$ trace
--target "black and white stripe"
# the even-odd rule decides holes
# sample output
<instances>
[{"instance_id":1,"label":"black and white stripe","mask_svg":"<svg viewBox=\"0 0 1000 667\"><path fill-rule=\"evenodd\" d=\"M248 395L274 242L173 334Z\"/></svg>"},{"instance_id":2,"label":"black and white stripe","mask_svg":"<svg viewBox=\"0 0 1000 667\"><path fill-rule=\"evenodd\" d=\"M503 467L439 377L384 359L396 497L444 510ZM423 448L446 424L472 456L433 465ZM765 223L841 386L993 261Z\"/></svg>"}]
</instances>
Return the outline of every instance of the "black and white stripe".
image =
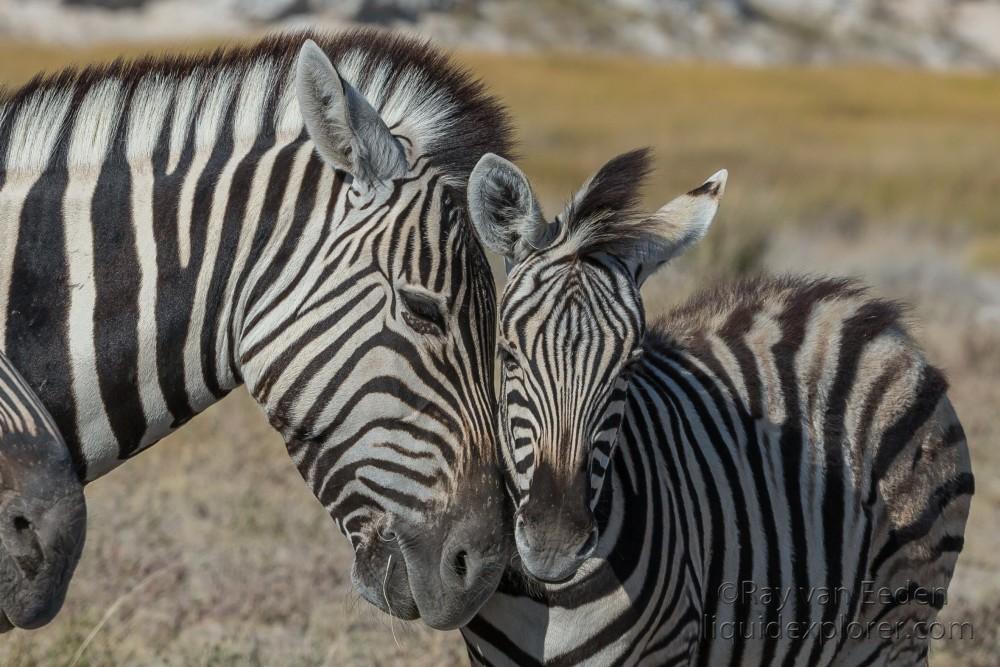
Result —
<instances>
[{"instance_id":1,"label":"black and white stripe","mask_svg":"<svg viewBox=\"0 0 1000 667\"><path fill-rule=\"evenodd\" d=\"M122 63L40 79L0 100L0 343L51 412L72 453L80 477L89 482L145 449L244 382L281 434L304 477L356 548L355 578L362 592L384 607L383 583L407 591L407 568L440 572L441 544L415 544L413 534L447 536L460 528L484 544L504 524L499 502L469 514L456 507L471 494L491 494L496 487L491 376L495 295L482 251L466 220L463 186L478 155L509 146L504 110L471 78L426 44L371 31L357 31L326 38L300 51L307 36L286 36L205 56ZM416 598L393 601L393 612L415 616L419 600L444 599L451 608L423 616L436 624L453 625L498 577L491 574L480 587L456 583L446 595L424 576L409 578ZM461 558L494 558L488 548ZM375 533L399 535L396 542L376 539Z\"/></svg>"},{"instance_id":2,"label":"black and white stripe","mask_svg":"<svg viewBox=\"0 0 1000 667\"><path fill-rule=\"evenodd\" d=\"M646 330L638 286L653 267L681 251L706 230L726 180L718 175L648 219L606 214L597 221L578 204L562 217L548 244L518 257L501 302L500 345L506 358L501 400L501 434L515 478L528 478L512 485L519 514L518 550L529 574L564 555L575 567L570 582L542 584L512 577L464 632L473 660L487 664L807 665L926 664L929 640L920 634L940 611L961 545L974 482L963 432L946 396L947 383L906 333L897 304L873 298L851 281L785 278L748 280L708 290ZM644 161L633 154L610 164L587 186L611 189L625 212L644 171ZM596 487L580 485L607 430L617 431L611 467ZM600 542L588 557L576 559L577 540L583 538L591 507ZM520 446L533 449L535 463L517 469Z\"/></svg>"}]
</instances>

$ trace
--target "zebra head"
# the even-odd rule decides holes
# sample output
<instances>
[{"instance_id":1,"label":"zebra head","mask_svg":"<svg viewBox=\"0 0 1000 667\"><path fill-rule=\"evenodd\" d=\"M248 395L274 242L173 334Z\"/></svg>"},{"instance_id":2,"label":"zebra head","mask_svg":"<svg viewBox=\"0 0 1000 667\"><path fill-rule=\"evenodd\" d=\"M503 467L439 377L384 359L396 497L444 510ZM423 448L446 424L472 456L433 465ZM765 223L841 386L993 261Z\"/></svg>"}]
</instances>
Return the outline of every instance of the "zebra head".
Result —
<instances>
[{"instance_id":1,"label":"zebra head","mask_svg":"<svg viewBox=\"0 0 1000 667\"><path fill-rule=\"evenodd\" d=\"M516 504L515 541L525 569L537 579L556 582L569 578L598 547L599 527L595 514L624 414L630 374L641 354L646 321L639 287L650 273L703 237L715 213L725 185L726 171L720 171L699 187L667 204L650 217L635 213L638 189L648 169L648 151L639 150L617 157L598 170L554 221L546 222L526 177L512 163L493 155L483 156L470 178L468 198L471 216L481 239L492 250L506 257L510 271L500 306L498 352L502 364L499 429L510 489Z\"/></svg>"},{"instance_id":2,"label":"zebra head","mask_svg":"<svg viewBox=\"0 0 1000 667\"><path fill-rule=\"evenodd\" d=\"M67 447L49 414L4 354L0 352L0 634L14 628L38 628L52 620L61 607L71 578L83 548L86 526L86 509L82 485L76 475Z\"/></svg>"},{"instance_id":3,"label":"zebra head","mask_svg":"<svg viewBox=\"0 0 1000 667\"><path fill-rule=\"evenodd\" d=\"M301 224L310 242L288 247L253 291L260 297L247 304L239 357L247 386L285 439L297 468L354 547L353 584L367 600L388 613L446 630L466 623L495 589L509 557L509 520L492 421L496 403L492 385L495 295L490 268L466 216L465 183L477 156L477 140L505 148L506 118L501 108L437 52L406 39L381 36L381 58L353 45L322 49L310 40L300 51L295 68L297 98L307 139L293 173L311 173L317 191Z\"/></svg>"}]
</instances>

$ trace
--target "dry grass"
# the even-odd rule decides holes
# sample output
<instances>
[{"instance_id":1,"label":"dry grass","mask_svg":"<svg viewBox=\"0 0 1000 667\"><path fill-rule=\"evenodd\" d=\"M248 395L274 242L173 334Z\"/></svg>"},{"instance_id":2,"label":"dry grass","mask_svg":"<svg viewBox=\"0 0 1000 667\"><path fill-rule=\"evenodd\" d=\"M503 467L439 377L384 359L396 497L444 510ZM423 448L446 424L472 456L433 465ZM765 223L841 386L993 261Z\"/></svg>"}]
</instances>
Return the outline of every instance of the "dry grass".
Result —
<instances>
[{"instance_id":1,"label":"dry grass","mask_svg":"<svg viewBox=\"0 0 1000 667\"><path fill-rule=\"evenodd\" d=\"M149 452L88 488L91 527L83 559L74 580L66 607L53 624L37 632L17 632L0 639L0 662L4 667L66 665L108 610L115 608L77 664L95 667L119 664L150 665L436 665L458 661L463 654L455 637L396 622L399 646L394 643L385 617L351 593L349 577L351 551L289 461L279 437L271 431L257 408L242 390Z\"/></svg>"},{"instance_id":2,"label":"dry grass","mask_svg":"<svg viewBox=\"0 0 1000 667\"><path fill-rule=\"evenodd\" d=\"M733 173L726 207L759 223L791 222L825 224L835 220L957 227L1000 233L1000 220L995 211L995 194L1000 188L1000 170L992 168L1000 145L1000 77L960 76L870 68L811 68L747 69L705 64L664 64L627 59L556 56L469 56L465 58L510 105L521 125L527 171L564 194L574 189L587 174L614 153L649 144L657 150L659 168L650 190L668 192L684 191L724 165Z\"/></svg>"},{"instance_id":3,"label":"dry grass","mask_svg":"<svg viewBox=\"0 0 1000 667\"><path fill-rule=\"evenodd\" d=\"M937 643L934 664L997 665L1000 544L994 516L1000 505L1000 415L1000 277L989 271L1000 266L1000 217L995 214L1000 183L1000 79L860 68L751 70L720 66L659 64L640 60L462 54L462 58L507 100L522 130L524 165L552 211L593 169L615 153L643 144L656 147L658 170L649 187L651 206L687 189L723 165L732 175L722 214L704 248L669 270L646 291L650 311L660 312L709 279L756 268L861 274L885 294L912 301L930 357L949 371L953 398L971 441L978 486L965 549L945 616L975 623L976 639ZM386 620L350 593L348 547L299 478L281 445L245 394L239 392L163 443L88 489L91 534L66 607L55 623L39 632L16 632L0 640L0 665L66 665L98 626L78 665L279 665L446 664L465 662L459 637L396 623L397 646ZM21 83L39 69L112 58L115 47L68 53L6 43L0 46L0 82Z\"/></svg>"}]
</instances>

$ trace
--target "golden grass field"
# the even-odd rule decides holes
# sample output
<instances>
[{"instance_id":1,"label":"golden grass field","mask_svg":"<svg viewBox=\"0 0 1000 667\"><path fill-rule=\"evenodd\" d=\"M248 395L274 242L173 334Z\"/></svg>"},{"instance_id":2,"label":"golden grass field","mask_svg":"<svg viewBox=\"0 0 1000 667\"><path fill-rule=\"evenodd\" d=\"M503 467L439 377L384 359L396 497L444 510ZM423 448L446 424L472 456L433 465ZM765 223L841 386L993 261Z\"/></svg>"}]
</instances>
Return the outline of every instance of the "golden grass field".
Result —
<instances>
[{"instance_id":1,"label":"golden grass field","mask_svg":"<svg viewBox=\"0 0 1000 667\"><path fill-rule=\"evenodd\" d=\"M863 276L881 293L912 302L917 335L952 380L952 396L971 444L978 487L965 544L944 617L973 623L975 638L935 643L931 664L996 666L1000 661L1000 537L994 512L1000 510L1000 262L1000 78L857 67L756 69L571 55L463 55L458 56L507 101L520 129L522 165L552 212L592 170L616 153L644 144L655 147L658 167L647 188L651 208L697 184L719 167L730 169L730 182L720 217L700 250L671 268L646 289L647 309L656 314L711 280L753 270L837 273ZM439 665L465 662L458 633L437 633L379 615L349 590L350 549L298 476L281 443L244 392L236 393L160 445L87 488L91 527L85 552L59 619L40 631L11 633L0 638L0 665ZM110 58L121 48L68 52L18 44L0 45L0 81L16 86L41 69Z\"/></svg>"}]
</instances>

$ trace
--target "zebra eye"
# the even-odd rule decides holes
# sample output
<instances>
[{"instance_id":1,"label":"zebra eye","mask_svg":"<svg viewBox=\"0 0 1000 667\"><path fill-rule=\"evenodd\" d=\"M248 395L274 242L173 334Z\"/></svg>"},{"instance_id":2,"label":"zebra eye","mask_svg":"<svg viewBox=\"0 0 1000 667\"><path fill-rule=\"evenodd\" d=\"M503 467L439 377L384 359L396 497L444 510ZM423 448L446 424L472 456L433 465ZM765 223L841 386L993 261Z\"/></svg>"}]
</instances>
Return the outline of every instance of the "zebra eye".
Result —
<instances>
[{"instance_id":1,"label":"zebra eye","mask_svg":"<svg viewBox=\"0 0 1000 667\"><path fill-rule=\"evenodd\" d=\"M631 352L622 368L621 375L624 379L629 379L631 376L642 357L643 349L640 347Z\"/></svg>"},{"instance_id":2,"label":"zebra eye","mask_svg":"<svg viewBox=\"0 0 1000 667\"><path fill-rule=\"evenodd\" d=\"M498 348L498 357L504 369L508 372L515 372L518 368L518 363L516 358L510 350L502 346Z\"/></svg>"},{"instance_id":3,"label":"zebra eye","mask_svg":"<svg viewBox=\"0 0 1000 667\"><path fill-rule=\"evenodd\" d=\"M402 316L409 326L419 333L432 334L440 334L445 332L446 324L442 304L432 296L406 287L399 288L400 298L405 309Z\"/></svg>"}]
</instances>

